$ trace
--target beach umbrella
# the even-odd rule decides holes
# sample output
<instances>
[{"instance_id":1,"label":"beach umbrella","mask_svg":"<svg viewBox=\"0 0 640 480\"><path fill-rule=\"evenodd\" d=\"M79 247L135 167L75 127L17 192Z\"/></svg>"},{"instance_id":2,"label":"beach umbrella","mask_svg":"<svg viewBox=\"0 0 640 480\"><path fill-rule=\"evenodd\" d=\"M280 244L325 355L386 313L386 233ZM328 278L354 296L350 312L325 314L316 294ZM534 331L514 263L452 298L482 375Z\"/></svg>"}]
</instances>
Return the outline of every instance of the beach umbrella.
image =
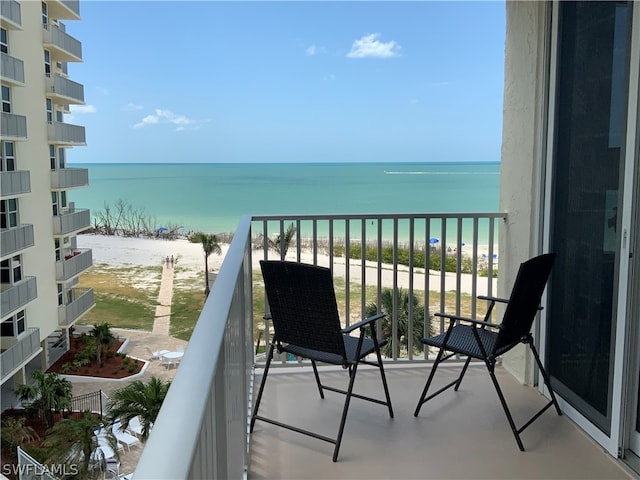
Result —
<instances>
[{"instance_id":1,"label":"beach umbrella","mask_svg":"<svg viewBox=\"0 0 640 480\"><path fill-rule=\"evenodd\" d=\"M431 237L429 242L433 245L439 243L439 239L434 237Z\"/></svg>"},{"instance_id":2,"label":"beach umbrella","mask_svg":"<svg viewBox=\"0 0 640 480\"><path fill-rule=\"evenodd\" d=\"M160 233L168 231L168 228L164 227L159 227L157 230L158 233Z\"/></svg>"}]
</instances>

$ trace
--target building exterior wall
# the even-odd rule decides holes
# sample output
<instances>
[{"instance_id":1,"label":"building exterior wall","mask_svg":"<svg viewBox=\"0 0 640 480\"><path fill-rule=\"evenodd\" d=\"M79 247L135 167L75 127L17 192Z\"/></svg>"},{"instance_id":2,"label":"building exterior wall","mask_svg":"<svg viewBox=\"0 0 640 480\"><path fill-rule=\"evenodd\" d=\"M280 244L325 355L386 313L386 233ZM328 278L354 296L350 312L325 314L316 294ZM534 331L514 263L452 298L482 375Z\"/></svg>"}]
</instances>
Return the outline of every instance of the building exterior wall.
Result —
<instances>
[{"instance_id":1,"label":"building exterior wall","mask_svg":"<svg viewBox=\"0 0 640 480\"><path fill-rule=\"evenodd\" d=\"M68 113L68 106L56 102L51 93L51 81L45 73L45 39L42 10L44 2L49 8L48 30L55 30L58 19L64 24L78 20L77 12L69 11L60 0L50 0L45 2L25 1L17 2L20 8L21 28L16 29L7 25L6 13L12 1L2 0L2 27L7 29L8 54L22 61L24 65L24 85L15 85L3 78L2 86L10 86L11 98L11 113L27 116L27 139L13 141L17 171L29 171L30 183L30 192L18 195L18 224L33 224L33 245L15 254L21 256L22 277L37 277L37 297L29 302L24 309L26 318L25 332L14 338L2 336L2 348L5 349L24 338L33 327L39 328L41 350L39 364L42 370L50 365L52 359L48 358L47 338L55 332L56 337L64 337L68 334L59 324L59 312L58 285L62 285L65 291L71 288L75 279L65 282L57 278L54 223L52 201L52 172L50 158L50 143L54 144L57 152L60 147L68 150L69 144L49 142L50 128L47 116L47 98L51 98L54 109ZM66 78L66 64L62 63L59 68L56 63L57 54L52 52L50 76L61 75ZM3 376L2 385L23 382L24 370L14 375ZM66 238L68 247L75 245L74 232ZM66 192L67 204L73 201L72 194ZM1 312L3 322L12 314ZM3 251L2 260L13 257ZM70 100L82 104L83 99ZM77 4L69 2L72 8L77 8ZM13 139L2 137L3 142ZM3 194L3 200L10 198ZM58 237L62 244L64 238ZM3 281L3 289L7 286Z\"/></svg>"},{"instance_id":2,"label":"building exterior wall","mask_svg":"<svg viewBox=\"0 0 640 480\"><path fill-rule=\"evenodd\" d=\"M540 253L540 219L542 215L542 200L545 130L544 118L546 63L546 45L547 3L535 1L506 1L506 24L505 71L501 168L500 210L508 213L508 219L500 230L500 271L499 296L508 298L519 267L520 263ZM503 366L523 383L532 383L532 369L531 360L523 345L503 357Z\"/></svg>"}]
</instances>

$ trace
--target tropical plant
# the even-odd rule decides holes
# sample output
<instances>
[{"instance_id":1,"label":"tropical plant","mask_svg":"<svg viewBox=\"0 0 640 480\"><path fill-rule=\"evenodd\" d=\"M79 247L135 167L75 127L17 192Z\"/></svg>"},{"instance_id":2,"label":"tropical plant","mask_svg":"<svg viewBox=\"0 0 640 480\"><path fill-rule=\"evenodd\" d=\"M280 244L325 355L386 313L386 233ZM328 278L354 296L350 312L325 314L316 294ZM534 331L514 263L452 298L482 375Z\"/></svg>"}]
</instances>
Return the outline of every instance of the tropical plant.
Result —
<instances>
[{"instance_id":1,"label":"tropical plant","mask_svg":"<svg viewBox=\"0 0 640 480\"><path fill-rule=\"evenodd\" d=\"M111 331L111 324L104 322L106 323L94 324L92 329L89 334L95 339L95 344L96 352L95 356L99 367L102 367L102 353L103 347L111 344L115 339L114 335Z\"/></svg>"},{"instance_id":2,"label":"tropical plant","mask_svg":"<svg viewBox=\"0 0 640 480\"><path fill-rule=\"evenodd\" d=\"M208 259L211 254L221 255L222 250L218 242L218 237L214 234L209 234L201 232L197 232L189 236L189 241L193 243L200 243L203 249L205 265L205 295L208 295L210 291L208 275Z\"/></svg>"},{"instance_id":3,"label":"tropical plant","mask_svg":"<svg viewBox=\"0 0 640 480\"><path fill-rule=\"evenodd\" d=\"M15 416L11 415L2 420L1 428L0 432L2 444L2 448L7 448L12 450L17 446L30 442L39 438L39 436L35 430L26 424L26 418L23 416Z\"/></svg>"},{"instance_id":4,"label":"tropical plant","mask_svg":"<svg viewBox=\"0 0 640 480\"><path fill-rule=\"evenodd\" d=\"M289 247L296 233L296 228L292 222L288 227L284 235L284 239L282 239L280 234L276 235L276 236L273 240L269 238L267 239L269 248L282 256L280 257L285 257L287 253Z\"/></svg>"},{"instance_id":5,"label":"tropical plant","mask_svg":"<svg viewBox=\"0 0 640 480\"><path fill-rule=\"evenodd\" d=\"M379 312L387 314L385 318L381 320L381 324L382 338L390 341L382 348L381 353L385 356L390 358L393 354L393 346L394 342L398 344L398 355L403 351L408 351L409 337L411 336L414 353L420 353L422 349L420 339L430 335L430 318L427 313L427 323L425 331L425 307L419 303L418 298L414 295L412 299L413 311L413 325L412 332L409 332L409 294L400 287L397 291L397 318L398 322L396 336L393 336L392 320L393 310L393 289L384 289L381 293L381 307L380 311L375 303L371 303L366 307L365 312L367 317L374 315Z\"/></svg>"},{"instance_id":6,"label":"tropical plant","mask_svg":"<svg viewBox=\"0 0 640 480\"><path fill-rule=\"evenodd\" d=\"M102 428L102 419L85 410L80 418L67 418L56 423L48 432L47 436L42 445L48 450L48 457L45 463L64 463L71 466L68 470L74 478L83 479L89 479L98 478L106 469L106 459L103 451L99 446L95 431ZM101 433L118 459L117 440L109 427Z\"/></svg>"},{"instance_id":7,"label":"tropical plant","mask_svg":"<svg viewBox=\"0 0 640 480\"><path fill-rule=\"evenodd\" d=\"M111 422L120 419L122 428L127 428L131 420L135 417L139 417L142 428L142 440L145 441L148 437L152 426L156 419L170 386L170 382L162 380L156 377L151 377L148 383L137 380L124 387L113 392L112 396L107 405L108 416Z\"/></svg>"},{"instance_id":8,"label":"tropical plant","mask_svg":"<svg viewBox=\"0 0 640 480\"><path fill-rule=\"evenodd\" d=\"M31 376L35 383L19 385L15 391L18 398L23 404L26 410L33 408L37 410L39 415L46 427L50 427L53 423L53 413L69 407L72 394L72 385L70 381L61 377L54 373L46 373L46 374L36 369Z\"/></svg>"}]
</instances>

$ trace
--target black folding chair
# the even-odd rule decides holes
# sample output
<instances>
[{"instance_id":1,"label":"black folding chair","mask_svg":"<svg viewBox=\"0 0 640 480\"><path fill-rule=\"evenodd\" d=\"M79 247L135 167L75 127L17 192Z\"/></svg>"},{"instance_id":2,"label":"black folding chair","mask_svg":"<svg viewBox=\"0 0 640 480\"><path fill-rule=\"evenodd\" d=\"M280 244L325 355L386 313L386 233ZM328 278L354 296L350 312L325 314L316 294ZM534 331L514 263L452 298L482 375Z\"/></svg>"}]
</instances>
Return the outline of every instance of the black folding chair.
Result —
<instances>
[{"instance_id":1,"label":"black folding chair","mask_svg":"<svg viewBox=\"0 0 640 480\"><path fill-rule=\"evenodd\" d=\"M334 444L333 462L337 460L350 401L354 397L387 406L391 419L393 412L379 347L384 346L387 342L377 340L375 324L384 314L375 315L343 329L340 324L332 277L329 269L316 266L284 261L260 261L274 331L252 417L250 428L252 432L257 419ZM275 350L311 360L320 397L324 398L324 389L346 395L338 433L335 439L289 425L258 415L260 403L273 355ZM353 393L353 389L357 368L362 362L379 368L386 397L385 401ZM346 391L321 384L316 362L340 365L349 371L349 384ZM375 353L377 361L367 361L366 356ZM356 330L360 330L358 338L349 334ZM370 336L364 336L367 329Z\"/></svg>"},{"instance_id":2,"label":"black folding chair","mask_svg":"<svg viewBox=\"0 0 640 480\"><path fill-rule=\"evenodd\" d=\"M520 450L525 451L519 434L532 423L553 404L559 416L562 414L547 374L540 360L530 332L535 316L540 307L541 298L555 259L556 253L549 253L531 259L521 264L511 295L508 300L493 297L481 296L477 297L490 302L485 318L481 321L443 313L434 314L449 319L449 326L445 333L420 340L424 344L439 348L435 361L414 413L417 417L423 404L432 398L453 386L458 390L463 377L472 358L484 361ZM531 350L550 395L551 400L520 428L516 427L494 372L497 358L520 343L527 344ZM438 365L455 355L466 355L467 359L458 378L427 397L427 393ZM493 324L488 321L496 302L507 303L501 325Z\"/></svg>"}]
</instances>

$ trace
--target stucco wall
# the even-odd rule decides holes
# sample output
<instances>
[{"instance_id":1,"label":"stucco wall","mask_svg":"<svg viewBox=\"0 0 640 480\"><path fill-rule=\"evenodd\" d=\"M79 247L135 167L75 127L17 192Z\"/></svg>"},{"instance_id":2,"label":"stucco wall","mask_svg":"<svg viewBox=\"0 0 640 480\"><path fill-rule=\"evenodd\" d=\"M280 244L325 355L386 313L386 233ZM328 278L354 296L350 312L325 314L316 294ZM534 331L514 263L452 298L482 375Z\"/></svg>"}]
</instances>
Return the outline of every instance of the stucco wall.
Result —
<instances>
[{"instance_id":1,"label":"stucco wall","mask_svg":"<svg viewBox=\"0 0 640 480\"><path fill-rule=\"evenodd\" d=\"M545 47L545 27L547 2L507 1L506 6L506 30L504 102L501 177L500 210L508 213L507 221L500 230L499 296L508 298L520 263L538 254L539 234L539 219L541 215L541 197L543 144L544 90L546 72ZM531 383L532 377L531 358L523 345L503 357L503 365L522 382Z\"/></svg>"}]
</instances>

